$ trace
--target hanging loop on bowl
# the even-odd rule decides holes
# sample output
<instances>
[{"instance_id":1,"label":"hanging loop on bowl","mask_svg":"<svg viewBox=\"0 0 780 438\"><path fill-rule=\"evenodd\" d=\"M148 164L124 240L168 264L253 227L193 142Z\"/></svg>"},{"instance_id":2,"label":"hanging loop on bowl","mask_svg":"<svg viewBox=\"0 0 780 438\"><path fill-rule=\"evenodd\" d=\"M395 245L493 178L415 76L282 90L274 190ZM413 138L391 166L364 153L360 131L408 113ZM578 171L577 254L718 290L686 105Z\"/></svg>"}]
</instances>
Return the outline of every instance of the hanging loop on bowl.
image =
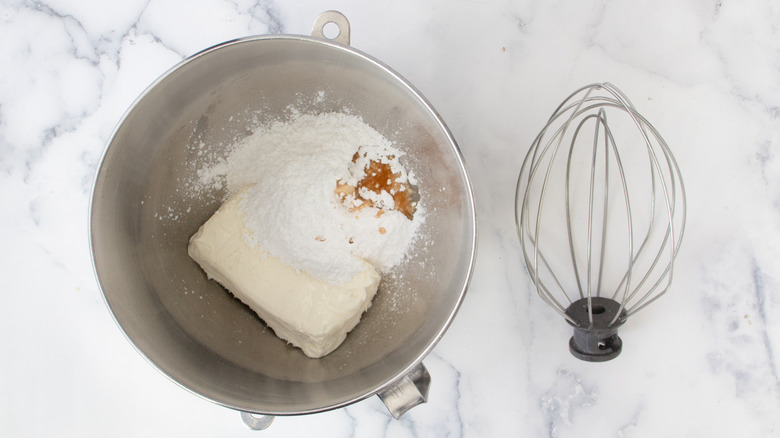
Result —
<instances>
[{"instance_id":1,"label":"hanging loop on bowl","mask_svg":"<svg viewBox=\"0 0 780 438\"><path fill-rule=\"evenodd\" d=\"M313 25L312 32L312 36L337 42L349 46L350 44L350 27L349 22L343 14L337 11L332 10L324 12L318 16ZM332 38L326 36L324 32L325 28L328 24L333 24L338 27L339 33Z\"/></svg>"},{"instance_id":2,"label":"hanging loop on bowl","mask_svg":"<svg viewBox=\"0 0 780 438\"><path fill-rule=\"evenodd\" d=\"M241 411L241 418L245 425L252 430L263 430L269 427L272 423L275 417L275 416L254 414L247 412Z\"/></svg>"}]
</instances>

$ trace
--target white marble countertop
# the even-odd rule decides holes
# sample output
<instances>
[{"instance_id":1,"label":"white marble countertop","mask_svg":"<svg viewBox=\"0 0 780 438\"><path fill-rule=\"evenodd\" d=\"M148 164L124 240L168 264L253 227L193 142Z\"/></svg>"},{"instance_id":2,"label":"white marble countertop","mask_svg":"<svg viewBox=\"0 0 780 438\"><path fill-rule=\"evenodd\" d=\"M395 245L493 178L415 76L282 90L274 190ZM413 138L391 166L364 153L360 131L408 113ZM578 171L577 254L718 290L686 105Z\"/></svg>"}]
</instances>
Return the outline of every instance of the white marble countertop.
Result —
<instances>
[{"instance_id":1,"label":"white marble countertop","mask_svg":"<svg viewBox=\"0 0 780 438\"><path fill-rule=\"evenodd\" d=\"M356 1L134 0L114 2L90 0L0 1L0 228L5 230L0 268L3 280L0 319L0 436L362 436L739 437L764 437L780 435L780 41L780 5L773 1L666 0L660 1ZM438 110L458 141L473 181L479 217L478 257L471 286L453 325L425 361L433 379L429 401L394 421L376 396L338 410L308 416L280 418L265 432L250 432L233 411L196 397L155 370L127 342L105 306L91 267L87 229L91 184L108 137L128 106L152 80L184 58L214 44L237 37L267 33L308 34L318 13L338 9L351 20L353 46L387 63L417 87ZM614 361L591 365L568 354L569 326L537 297L523 266L514 224L514 188L522 158L547 117L564 97L582 85L603 80L617 84L670 143L682 169L688 193L688 224L671 291L621 327L624 352Z\"/></svg>"}]
</instances>

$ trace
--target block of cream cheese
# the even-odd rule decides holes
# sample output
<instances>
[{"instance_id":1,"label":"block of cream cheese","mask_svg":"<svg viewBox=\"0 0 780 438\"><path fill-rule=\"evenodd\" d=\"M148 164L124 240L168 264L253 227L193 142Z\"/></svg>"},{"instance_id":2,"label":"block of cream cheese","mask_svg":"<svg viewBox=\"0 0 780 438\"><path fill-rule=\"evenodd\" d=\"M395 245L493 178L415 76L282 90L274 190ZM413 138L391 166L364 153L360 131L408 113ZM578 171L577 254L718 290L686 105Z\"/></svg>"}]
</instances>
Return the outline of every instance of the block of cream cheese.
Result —
<instances>
[{"instance_id":1,"label":"block of cream cheese","mask_svg":"<svg viewBox=\"0 0 780 438\"><path fill-rule=\"evenodd\" d=\"M362 314L370 305L379 285L380 277L373 265L361 260L365 267L359 274L344 284L335 285L312 277L304 272L295 270L256 246L249 245L244 236L252 232L243 221L244 213L240 207L240 200L245 192L239 192L229 198L199 230L190 239L188 253L202 268L210 279L214 279L259 315L274 331L276 335L301 349L308 357L317 358L329 354L343 342L347 335L359 322Z\"/></svg>"}]
</instances>

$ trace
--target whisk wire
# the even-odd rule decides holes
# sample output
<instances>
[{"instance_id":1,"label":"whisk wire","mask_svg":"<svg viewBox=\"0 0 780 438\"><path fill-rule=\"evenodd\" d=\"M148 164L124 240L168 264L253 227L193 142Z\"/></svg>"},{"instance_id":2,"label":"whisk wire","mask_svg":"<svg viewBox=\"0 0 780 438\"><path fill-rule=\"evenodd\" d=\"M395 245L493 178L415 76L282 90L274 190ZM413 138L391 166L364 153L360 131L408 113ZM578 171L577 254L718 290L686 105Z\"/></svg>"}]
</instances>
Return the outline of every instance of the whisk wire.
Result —
<instances>
[{"instance_id":1,"label":"whisk wire","mask_svg":"<svg viewBox=\"0 0 780 438\"><path fill-rule=\"evenodd\" d=\"M673 163L674 158L668 150L668 146L649 123L631 107L627 107L627 112L634 122L642 136L648 152L651 182L650 211L655 211L657 192L656 181L660 180L665 202L667 221L667 227L659 249L653 261L643 277L637 284L629 295L624 298L623 302L631 302L648 280L660 261L667 246L671 241L669 261L666 267L657 280L627 311L627 315L634 313L667 291L671 281L671 272L679 243L675 243L674 232L674 208L677 191L674 182L682 180L679 174L679 169ZM647 128L653 132L653 136L658 142L666 159L666 170L672 171L671 190L667 187L667 183L663 176L663 172L652 142L647 133ZM652 234L655 223L655 215L651 214L647 232L636 254L631 256L634 261L640 258ZM667 286L660 293L653 295L665 278ZM628 269L621 283L626 282L632 270ZM653 300L647 301L650 296L654 296ZM623 103L629 104L627 97Z\"/></svg>"},{"instance_id":2,"label":"whisk wire","mask_svg":"<svg viewBox=\"0 0 780 438\"><path fill-rule=\"evenodd\" d=\"M611 132L609 129L606 118L606 112L602 107L598 114L598 124L594 136L594 150L597 146L599 126L604 129L604 162L605 168L604 177L603 206L602 217L606 217L608 213L609 200L608 193L606 189L609 185L609 143L612 137ZM605 262L607 231L607 221L602 221L601 240L601 246L599 252L599 266L598 281L596 287L597 294L601 297L602 284ZM590 171L595 172L595 157L594 160L594 168Z\"/></svg>"},{"instance_id":3,"label":"whisk wire","mask_svg":"<svg viewBox=\"0 0 780 438\"><path fill-rule=\"evenodd\" d=\"M548 124L537 137L523 162L522 169L526 168L527 163L529 167L528 181L533 180L542 163L541 157L546 155L552 146L554 140L558 139L552 150L552 155L544 175L544 182L541 189L542 190L537 207L537 214L534 234L528 229L529 238L533 234L531 240L534 250L532 264L527 263L538 293L548 304L552 304L555 309L568 320L572 319L565 312L565 307L558 302L541 280L538 269L540 253L539 234L544 204L545 194L555 161L564 137L560 134L566 130L578 111L575 110L574 114L558 128L550 141L546 143L543 149L539 152L540 143L551 121L557 118L557 111L553 113ZM525 251L524 227L526 214L521 213L519 218L516 209L516 220L524 253ZM561 285L559 280L545 260L545 265L563 294L571 305L571 300L565 292L565 288ZM528 212L528 192L531 187L530 183L524 192L521 212ZM585 98L576 105L578 109L586 102L591 90L587 90ZM518 180L518 188L516 192L516 205L522 182L522 173ZM581 297L583 293L580 285L579 287Z\"/></svg>"},{"instance_id":4,"label":"whisk wire","mask_svg":"<svg viewBox=\"0 0 780 438\"><path fill-rule=\"evenodd\" d=\"M616 167L617 167L625 205L627 232L627 254L629 254L629 260L625 277L625 285L623 289L623 297L619 302L620 304L618 310L612 320L610 321L609 326L613 325L623 313L634 267L635 258L631 257L634 250L634 227L632 217L632 212L627 181L620 154L613 136L612 132L606 124L606 118L604 122L609 144L615 157ZM607 226L607 212L605 206L605 211L603 224L605 231ZM612 297L616 297L622 286L618 285ZM608 198L608 187L605 185L604 194L605 198ZM600 268L603 269L605 264L603 258ZM609 169L605 165L605 173ZM606 240L606 231L604 237Z\"/></svg>"},{"instance_id":5,"label":"whisk wire","mask_svg":"<svg viewBox=\"0 0 780 438\"><path fill-rule=\"evenodd\" d=\"M606 217L609 205L607 187L609 187L609 140L612 136L606 121L606 112L600 108L597 114L587 116L580 121L572 138L567 159L565 186L565 201L570 253L574 273L581 297L588 300L588 314L589 324L593 325L593 314L592 297L601 295L605 253L606 251L607 221L602 221L600 245L598 249L599 259L597 280L594 296L593 287L593 225L596 185L596 176L598 153L600 146L600 131L604 128L604 161L605 167L603 187L603 206L602 217ZM572 225L571 174L575 145L580 131L591 119L595 119L596 127L594 131L591 154L590 180L589 184L588 221L586 245L586 292L583 296L580 270L577 263L574 234Z\"/></svg>"},{"instance_id":6,"label":"whisk wire","mask_svg":"<svg viewBox=\"0 0 780 438\"><path fill-rule=\"evenodd\" d=\"M669 290L673 276L673 265L680 248L687 216L686 195L679 167L667 144L656 130L634 107L630 100L611 83L590 84L573 92L557 107L533 142L522 164L515 195L515 220L527 268L540 297L577 328L578 324L568 311L582 301L586 306L584 323L592 327L595 323L618 327L630 315L644 308ZM642 158L619 147L607 113L613 109L628 116L639 134L638 143L644 143L647 166L624 168L624 160L633 163ZM563 198L565 226L569 256L562 260L553 258L555 245L561 244L555 236L557 202L545 201L551 195ZM577 138L593 124L594 128L589 150L579 151ZM578 161L589 161L589 173L582 173L583 184L579 187L575 171ZM633 204L631 198L645 191L649 196L648 203ZM557 175L564 176L562 193L551 187ZM636 206L641 212L649 206L646 219L635 222ZM587 215L584 229L575 223L580 214ZM638 177L648 174L650 184L636 184ZM580 199L589 201L585 211L578 210ZM554 169L565 159L565 175ZM625 233L625 247L613 235ZM568 152L560 151L569 135ZM604 313L607 303L611 313L606 321ZM617 256L624 260L616 266L613 259ZM616 203L609 199L613 195L623 200ZM618 226L607 222L618 218ZM544 227L553 228L542 233ZM548 246L552 252L541 249ZM590 157L580 158L583 153Z\"/></svg>"},{"instance_id":7,"label":"whisk wire","mask_svg":"<svg viewBox=\"0 0 780 438\"><path fill-rule=\"evenodd\" d=\"M522 176L525 172L528 176L528 182L536 174L538 166L537 158L540 142L546 131L546 127L534 141L521 166L521 173L518 179L515 195L515 205L522 204L521 208L515 210L515 220L526 266L533 280L537 293L543 300L568 321L573 322L572 318L565 314L565 307L555 297L544 283L540 280L538 267L540 258L547 272L553 272L537 243L535 238L530 229L530 223L526 220L528 208L530 184L525 190L520 190L524 180ZM566 293L558 278L553 273L552 278L570 305L571 300ZM529 240L530 246L537 249L533 252L533 260L526 249Z\"/></svg>"},{"instance_id":8,"label":"whisk wire","mask_svg":"<svg viewBox=\"0 0 780 438\"><path fill-rule=\"evenodd\" d=\"M653 178L655 184L655 177L657 173L663 193L664 205L668 220L662 244L650 268L640 284L634 292L634 295L655 269L668 244L669 257L666 266L656 281L644 295L637 300L629 310L629 314L634 313L667 292L671 285L673 274L673 263L679 249L685 222L685 211L682 216L682 225L675 240L675 226L674 222L678 189L676 185L679 180L683 209L685 210L685 194L682 184L679 168L670 152L666 143L656 132L655 136L658 140L665 159L666 166L663 170L668 170L673 176L668 182L663 178L662 166L655 151L651 148L647 149L650 154ZM658 293L654 293L665 279L665 284ZM657 191L654 186L652 199L654 204ZM650 125L648 129L655 130Z\"/></svg>"}]
</instances>

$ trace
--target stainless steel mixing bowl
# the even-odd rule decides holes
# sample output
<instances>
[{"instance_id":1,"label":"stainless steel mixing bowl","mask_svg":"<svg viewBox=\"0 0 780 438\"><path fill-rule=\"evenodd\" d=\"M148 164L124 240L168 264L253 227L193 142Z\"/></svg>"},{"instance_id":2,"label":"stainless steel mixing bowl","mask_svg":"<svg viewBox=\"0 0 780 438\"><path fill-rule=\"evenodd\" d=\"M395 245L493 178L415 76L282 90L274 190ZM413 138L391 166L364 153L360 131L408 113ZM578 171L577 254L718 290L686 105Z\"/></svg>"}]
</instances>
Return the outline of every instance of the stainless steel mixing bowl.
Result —
<instances>
[{"instance_id":1,"label":"stainless steel mixing bowl","mask_svg":"<svg viewBox=\"0 0 780 438\"><path fill-rule=\"evenodd\" d=\"M115 319L137 350L162 372L187 389L214 402L244 412L272 415L291 415L318 412L343 406L378 393L396 416L415 403L408 394L417 390L417 401L425 400L428 376L421 362L446 331L462 302L474 265L476 233L475 207L468 175L455 141L435 110L411 84L380 62L336 40L293 35L269 35L226 42L188 58L154 82L132 106L117 127L107 147L94 184L90 220L93 263L104 297ZM419 179L419 192L429 211L422 232L429 244L418 244L412 258L383 280L372 306L339 349L322 359L311 359L276 337L250 309L242 304L206 276L187 254L188 239L217 208L225 190L215 186L195 196L192 192L193 171L208 158L225 154L225 146L245 135L260 122L290 116L290 104L307 113L332 111L356 114L407 153L406 164Z\"/></svg>"}]
</instances>

